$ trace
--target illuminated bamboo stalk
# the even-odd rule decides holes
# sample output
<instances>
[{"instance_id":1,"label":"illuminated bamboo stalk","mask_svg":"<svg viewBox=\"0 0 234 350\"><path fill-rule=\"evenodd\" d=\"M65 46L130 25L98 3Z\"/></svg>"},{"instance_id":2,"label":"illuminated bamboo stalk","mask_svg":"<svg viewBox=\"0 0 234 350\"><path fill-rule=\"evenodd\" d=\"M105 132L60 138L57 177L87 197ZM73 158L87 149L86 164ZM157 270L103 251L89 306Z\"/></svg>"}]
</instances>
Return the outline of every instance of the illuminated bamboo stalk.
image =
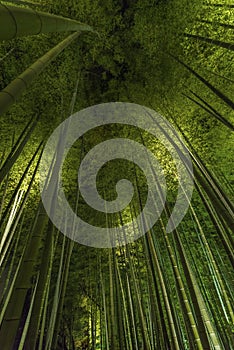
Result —
<instances>
[{"instance_id":1,"label":"illuminated bamboo stalk","mask_svg":"<svg viewBox=\"0 0 234 350\"><path fill-rule=\"evenodd\" d=\"M32 313L32 319L30 323L26 340L26 346L31 350L35 349L38 332L40 322L42 314L42 308L41 304L43 303L45 296L45 286L47 282L47 277L49 265L51 258L52 250L53 236L54 232L52 223L49 220L45 241L40 271L38 285L37 290L35 296L35 302L33 306ZM72 97L71 102L70 109L69 113L72 114L74 110L75 103L77 96L78 87L80 76L80 72L79 74ZM67 256L66 263L64 264L68 265L67 269L69 268L70 258L73 247L73 243L70 243L71 246L68 251L69 253ZM65 280L63 286L67 285ZM76 200L76 210L78 203ZM55 160L55 168L57 162ZM58 323L58 316L56 322Z\"/></svg>"},{"instance_id":2,"label":"illuminated bamboo stalk","mask_svg":"<svg viewBox=\"0 0 234 350\"><path fill-rule=\"evenodd\" d=\"M5 257L8 252L9 248L10 245L19 221L23 212L26 202L28 198L34 181L39 165L42 154L42 150L37 161L37 163L27 189L25 195L23 199L20 207L17 213L15 220L11 229L11 233L9 238L4 247L4 249L1 255L0 260L0 267L1 267L4 261ZM42 144L42 142L37 149L34 155L33 154L33 159L34 159L38 152ZM30 162L31 163L32 159Z\"/></svg>"},{"instance_id":3,"label":"illuminated bamboo stalk","mask_svg":"<svg viewBox=\"0 0 234 350\"><path fill-rule=\"evenodd\" d=\"M26 320L24 326L23 330L17 350L21 350L25 349L24 344L25 346L25 341L27 332L30 322L32 311L33 306L35 297L35 295L37 288L38 281L38 277L37 276L37 280L35 285L34 288L32 296L30 303L30 305Z\"/></svg>"},{"instance_id":4,"label":"illuminated bamboo stalk","mask_svg":"<svg viewBox=\"0 0 234 350\"><path fill-rule=\"evenodd\" d=\"M105 331L106 349L109 350L109 339L108 322L108 315L106 301L106 296L104 283L102 273L101 262L100 255L99 258L99 264L100 276L101 290L102 294L103 308L105 324Z\"/></svg>"},{"instance_id":5,"label":"illuminated bamboo stalk","mask_svg":"<svg viewBox=\"0 0 234 350\"><path fill-rule=\"evenodd\" d=\"M154 266L156 267L163 295L163 297L166 309L169 322L170 329L173 343L173 348L177 350L180 350L180 347L177 334L175 323L168 295L166 285L164 281L163 275L157 256L155 248L153 243L152 236L152 231L150 231L147 236L147 239L149 243L150 249L154 262Z\"/></svg>"},{"instance_id":6,"label":"illuminated bamboo stalk","mask_svg":"<svg viewBox=\"0 0 234 350\"><path fill-rule=\"evenodd\" d=\"M140 349L139 348L137 333L136 319L134 311L133 301L132 299L132 295L129 278L127 273L126 277L127 287L128 297L130 308L130 312L132 324L133 331L134 337L134 345L136 350Z\"/></svg>"},{"instance_id":7,"label":"illuminated bamboo stalk","mask_svg":"<svg viewBox=\"0 0 234 350\"><path fill-rule=\"evenodd\" d=\"M124 289L124 285L123 283L121 273L118 264L116 264L116 267L119 281L122 298L123 306L123 310L126 324L125 337L128 338L128 342L130 349L133 349L132 345L132 341L130 337L131 331L130 333L130 328L128 316L127 306L126 299L126 295Z\"/></svg>"},{"instance_id":8,"label":"illuminated bamboo stalk","mask_svg":"<svg viewBox=\"0 0 234 350\"><path fill-rule=\"evenodd\" d=\"M163 233L168 251L176 281L178 285L178 292L180 296L186 311L186 315L189 321L198 350L205 350L203 349L211 350L211 346L208 339L202 318L201 314L203 311L203 304L202 306L202 310L198 304L198 299L196 294L195 296L195 290L191 281L191 275L189 274L190 270L189 270L187 265L188 263L184 254L183 248L179 243L178 247L182 264L185 274L186 280L189 285L189 289L193 305L197 320L196 321L190 303L188 295L186 292L185 287L178 265L176 258L174 249L172 248L168 233L167 232L161 219L160 221ZM170 142L172 142L174 147L174 143L171 139L167 132L162 127L161 129ZM167 204L165 204L165 210L168 218L170 218L170 213ZM151 167L156 183L157 183L157 176L153 167ZM178 242L180 242L177 236L176 230L175 228L173 232ZM160 200L162 200L160 187L158 187L159 195ZM213 337L213 330L212 328L211 336ZM142 136L143 144L144 142L143 138ZM207 322L210 322L209 318ZM219 346L217 349L221 349Z\"/></svg>"},{"instance_id":9,"label":"illuminated bamboo stalk","mask_svg":"<svg viewBox=\"0 0 234 350\"><path fill-rule=\"evenodd\" d=\"M13 148L0 170L0 183L2 182L5 177L10 171L22 152L24 148L24 147L29 140L37 124L38 120L37 118L32 124L29 122L26 127L21 134L19 138ZM24 138L23 135L23 133L25 133L25 134ZM28 130L25 129L28 127ZM23 137L23 138L22 140L21 137Z\"/></svg>"},{"instance_id":10,"label":"illuminated bamboo stalk","mask_svg":"<svg viewBox=\"0 0 234 350\"><path fill-rule=\"evenodd\" d=\"M56 346L57 344L60 327L60 325L62 318L63 312L63 308L67 286L68 280L69 270L72 253L74 245L74 241L73 241L69 240L67 240L66 249L64 257L63 268L63 273L61 279L61 287L60 294L58 302L56 317L54 326L52 342L53 346Z\"/></svg>"},{"instance_id":11,"label":"illuminated bamboo stalk","mask_svg":"<svg viewBox=\"0 0 234 350\"><path fill-rule=\"evenodd\" d=\"M42 320L40 328L39 342L38 346L38 350L43 350L43 343L44 337L46 330L46 322L48 311L49 299L49 295L51 283L51 277L53 264L54 256L55 253L58 240L58 233L55 238L55 240L53 235L52 250L52 252L50 256L49 268L47 278L45 289L46 289L44 303L42 304L43 310Z\"/></svg>"},{"instance_id":12,"label":"illuminated bamboo stalk","mask_svg":"<svg viewBox=\"0 0 234 350\"><path fill-rule=\"evenodd\" d=\"M137 282L136 274L135 271L128 245L125 246L126 256L129 262L129 267L130 267L129 271L129 275L132 281L133 290L136 297L137 303L137 309L139 313L140 325L141 327L144 349L149 350L151 350L151 346L148 331L146 322L145 317L144 310L143 306L140 292L139 285ZM120 214L119 214L121 226L123 226L123 220L120 212Z\"/></svg>"},{"instance_id":13,"label":"illuminated bamboo stalk","mask_svg":"<svg viewBox=\"0 0 234 350\"><path fill-rule=\"evenodd\" d=\"M109 274L109 283L110 303L110 324L111 332L110 336L111 344L111 349L118 349L118 344L117 346L118 340L118 338L116 330L116 310L114 296L114 289L113 270L112 255L110 249L108 253Z\"/></svg>"},{"instance_id":14,"label":"illuminated bamboo stalk","mask_svg":"<svg viewBox=\"0 0 234 350\"><path fill-rule=\"evenodd\" d=\"M23 256L21 256L21 257L13 278L11 284L11 285L8 291L7 296L1 309L0 316L0 324L1 326L4 319L5 315L5 314L7 310L9 304L13 291L17 276L19 271Z\"/></svg>"},{"instance_id":15,"label":"illuminated bamboo stalk","mask_svg":"<svg viewBox=\"0 0 234 350\"><path fill-rule=\"evenodd\" d=\"M1 228L3 224L5 219L6 219L12 205L17 194L20 190L23 183L29 171L29 170L33 163L43 143L42 141L37 148L33 156L30 160L25 169L10 199L3 213L2 219L0 221L0 226Z\"/></svg>"},{"instance_id":16,"label":"illuminated bamboo stalk","mask_svg":"<svg viewBox=\"0 0 234 350\"><path fill-rule=\"evenodd\" d=\"M32 82L51 62L68 46L76 39L77 39L81 32L77 32L70 35L40 58L27 69L0 92L0 115L7 111L10 107L24 92L28 88Z\"/></svg>"},{"instance_id":17,"label":"illuminated bamboo stalk","mask_svg":"<svg viewBox=\"0 0 234 350\"><path fill-rule=\"evenodd\" d=\"M187 281L189 286L189 290L191 294L193 301L193 305L196 310L196 316L201 315L204 324L206 328L213 345L215 349L219 350L223 349L215 329L213 325L202 295L201 293L195 277L191 268L183 246L180 238L177 231L175 229L175 235L174 235L177 245L181 259L182 266L183 266Z\"/></svg>"},{"instance_id":18,"label":"illuminated bamboo stalk","mask_svg":"<svg viewBox=\"0 0 234 350\"><path fill-rule=\"evenodd\" d=\"M194 218L198 226L201 237L205 247L205 249L211 263L212 269L214 269L214 273L218 281L221 291L223 297L227 306L229 312L229 316L232 323L233 325L234 321L234 316L233 309L229 300L229 298L227 294L226 289L224 284L218 267L214 257L207 240L201 225L194 210L192 206L190 204L190 208L192 212Z\"/></svg>"},{"instance_id":19,"label":"illuminated bamboo stalk","mask_svg":"<svg viewBox=\"0 0 234 350\"><path fill-rule=\"evenodd\" d=\"M15 234L12 240L11 244L13 247L13 252L12 256L9 251L8 253L8 256L5 260L5 265L3 268L3 273L5 268L6 270L6 266L8 262L8 257L10 258L10 266L7 272L7 276L4 282L4 288L0 301L5 299L5 296L9 288L9 285L11 281L13 275L13 271L16 259L20 238L22 232L22 228L24 220L24 217L21 221L17 234ZM4 279L4 272L3 274L1 270L0 278L1 277L3 281ZM1 321L0 323L1 325Z\"/></svg>"},{"instance_id":20,"label":"illuminated bamboo stalk","mask_svg":"<svg viewBox=\"0 0 234 350\"><path fill-rule=\"evenodd\" d=\"M8 219L7 224L0 241L0 254L1 254L5 243L8 238L9 233L14 220L19 206L20 206L21 200L24 193L24 191L23 190L19 190L16 195L14 203Z\"/></svg>"},{"instance_id":21,"label":"illuminated bamboo stalk","mask_svg":"<svg viewBox=\"0 0 234 350\"><path fill-rule=\"evenodd\" d=\"M155 249L153 253L149 244L149 232L146 236L144 240L144 244L146 260L146 264L148 279L152 276L153 281L149 280L148 287L151 292L152 303L151 305L152 309L156 309L154 313L153 321L155 324L155 330L158 337L155 343L152 338L151 344L152 348L156 347L157 348L169 347L172 349L177 349L177 346L174 347L174 341L177 342L178 340L173 339L174 335L172 331L172 342L168 334L168 330L166 324L166 318L167 318L170 330L171 332L171 320L167 313L168 312L164 313L163 305L161 299L162 293L165 298L163 286L160 282L161 282L159 274L158 276L157 263L155 266ZM138 199L140 206L142 212L143 208L139 191L139 184L136 172L135 170L135 174L137 189ZM156 294L156 298L152 295L152 291L153 287ZM137 217L135 207L133 207L134 217ZM169 304L165 303L166 311ZM153 305L157 303L157 308ZM133 218L132 209L131 211L131 215ZM134 229L135 231L135 225L133 225ZM167 294L167 301L169 300ZM154 283L151 285L152 281Z\"/></svg>"},{"instance_id":22,"label":"illuminated bamboo stalk","mask_svg":"<svg viewBox=\"0 0 234 350\"><path fill-rule=\"evenodd\" d=\"M181 347L179 343L179 338L177 334L179 329L176 327L176 323L174 319L173 311L171 307L169 296L167 290L162 271L160 265L155 247L152 236L153 236L153 232L151 229L146 236L144 240L147 254L153 275L153 277L156 270L162 293L167 315L172 341L169 346L176 350L180 350ZM143 208L141 197L139 190L139 183L136 171L136 167L134 165L135 171L135 176L137 188L137 192L139 204L142 212ZM157 287L157 282L158 281L154 280L155 284L155 290ZM142 143L145 145L142 135L141 134ZM136 217L136 213L134 209L135 218ZM143 216L143 222L145 219ZM162 314L162 309L160 309L160 310Z\"/></svg>"},{"instance_id":23,"label":"illuminated bamboo stalk","mask_svg":"<svg viewBox=\"0 0 234 350\"><path fill-rule=\"evenodd\" d=\"M194 334L197 344L198 348L205 349L211 349L211 345L209 343L206 332L206 328L209 336L215 349L221 350L222 348L219 340L215 330L213 326L201 293L198 286L184 249L182 244L178 233L176 229L173 231L179 254L181 262L189 289L191 297L194 310L199 327L196 330L195 324L195 320L193 316L192 311L189 305L188 301L181 277L178 268L177 263L174 252L171 246L170 240L168 235L163 224L162 227L169 252L173 268L182 293L185 306L187 310L190 321L193 323L193 330ZM168 219L171 215L167 204L165 204L165 209ZM167 135L168 138L171 142L171 138ZM154 169L152 169L154 176ZM161 193L159 189L160 197ZM155 179L156 180L157 179L155 175Z\"/></svg>"},{"instance_id":24,"label":"illuminated bamboo stalk","mask_svg":"<svg viewBox=\"0 0 234 350\"><path fill-rule=\"evenodd\" d=\"M40 201L38 209L38 214L36 218L32 234L27 245L20 270L15 282L15 287L12 294L0 332L0 345L7 348L12 348L17 333L25 298L26 298L27 292L31 285L31 279L35 263L36 263L39 251L42 244L44 230L47 224L48 220L43 204ZM53 170L60 166L61 161L59 157L55 159L54 166L51 170L52 175L48 176L52 193L54 194L57 187L56 175ZM63 137L58 144L57 154L63 153L64 142ZM53 195L49 199L50 207L53 202Z\"/></svg>"},{"instance_id":25,"label":"illuminated bamboo stalk","mask_svg":"<svg viewBox=\"0 0 234 350\"><path fill-rule=\"evenodd\" d=\"M216 212L209 201L208 200L205 196L203 192L199 187L197 182L195 182L195 184L196 188L207 211L213 224L217 231L222 242L228 257L230 260L233 266L234 266L234 254L233 250L234 248L234 244L232 238L225 229L219 219Z\"/></svg>"},{"instance_id":26,"label":"illuminated bamboo stalk","mask_svg":"<svg viewBox=\"0 0 234 350\"><path fill-rule=\"evenodd\" d=\"M116 252L115 248L112 248L113 264L114 280L115 290L116 310L117 324L119 345L120 349L122 346L126 347L126 337L124 337L123 321L122 316L122 302L120 294L120 288L118 275L117 268L118 263L117 260L116 256Z\"/></svg>"},{"instance_id":27,"label":"illuminated bamboo stalk","mask_svg":"<svg viewBox=\"0 0 234 350\"><path fill-rule=\"evenodd\" d=\"M40 201L38 208L38 213L36 217L34 226L33 230L26 247L15 282L14 288L10 299L2 325L0 331L0 346L3 348L9 349L13 348L13 346L18 329L24 304L28 289L31 287L31 279L33 271L41 245L42 237L42 232L43 233L48 220L43 206Z\"/></svg>"},{"instance_id":28,"label":"illuminated bamboo stalk","mask_svg":"<svg viewBox=\"0 0 234 350\"><path fill-rule=\"evenodd\" d=\"M53 236L54 232L53 227L51 222L49 220L43 253L39 273L37 287L35 291L34 301L31 312L31 317L27 332L27 336L25 338L25 347L31 350L35 350L37 339L39 332L38 332L43 312L43 305L45 301L46 291L46 285L48 281L48 275L50 267L50 262L52 257L53 249Z\"/></svg>"},{"instance_id":29,"label":"illuminated bamboo stalk","mask_svg":"<svg viewBox=\"0 0 234 350\"><path fill-rule=\"evenodd\" d=\"M182 135L186 142L189 147L188 150L194 164L193 171L195 177L200 185L206 193L210 201L214 207L216 211L219 218L224 221L232 231L234 227L234 208L233 204L223 190L215 178L198 155L193 148L191 144L180 127L175 123L178 129ZM162 129L165 135L177 151L179 155L182 153L176 144L164 130ZM190 169L187 171L193 176ZM187 167L186 163L183 164ZM180 142L179 138L177 137Z\"/></svg>"},{"instance_id":30,"label":"illuminated bamboo stalk","mask_svg":"<svg viewBox=\"0 0 234 350\"><path fill-rule=\"evenodd\" d=\"M49 322L49 326L46 339L45 350L47 350L51 349L54 333L55 326L57 313L58 309L62 286L62 280L63 268L65 252L65 250L66 238L64 234L63 239L62 249L61 251L59 268L57 277L56 286L54 294L53 303Z\"/></svg>"}]
</instances>

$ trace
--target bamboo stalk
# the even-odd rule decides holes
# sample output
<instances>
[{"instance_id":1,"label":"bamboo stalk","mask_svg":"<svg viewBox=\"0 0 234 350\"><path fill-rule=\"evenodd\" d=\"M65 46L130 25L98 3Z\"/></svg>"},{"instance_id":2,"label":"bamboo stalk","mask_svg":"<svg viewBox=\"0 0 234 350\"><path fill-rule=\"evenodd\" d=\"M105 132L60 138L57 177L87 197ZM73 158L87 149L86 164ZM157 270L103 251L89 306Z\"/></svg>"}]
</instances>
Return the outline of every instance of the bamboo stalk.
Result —
<instances>
[{"instance_id":1,"label":"bamboo stalk","mask_svg":"<svg viewBox=\"0 0 234 350\"><path fill-rule=\"evenodd\" d=\"M193 69L181 60L175 56L171 54L168 55L183 66L197 78L205 85L218 97L223 101L230 107L233 109L234 109L234 102L227 96L214 86Z\"/></svg>"},{"instance_id":2,"label":"bamboo stalk","mask_svg":"<svg viewBox=\"0 0 234 350\"><path fill-rule=\"evenodd\" d=\"M224 48L229 50L234 51L234 44L218 40L205 37L199 35L195 35L187 33L184 33L184 35L185 37L194 39L198 41L201 41L207 43Z\"/></svg>"},{"instance_id":3,"label":"bamboo stalk","mask_svg":"<svg viewBox=\"0 0 234 350\"><path fill-rule=\"evenodd\" d=\"M80 32L77 32L70 35L40 58L27 69L0 92L0 115L7 111L12 104L16 102L16 101L30 85L32 82L55 58L80 35Z\"/></svg>"},{"instance_id":4,"label":"bamboo stalk","mask_svg":"<svg viewBox=\"0 0 234 350\"><path fill-rule=\"evenodd\" d=\"M29 35L35 35L43 33L55 32L70 31L94 31L91 27L85 24L80 23L80 22L59 16L37 11L31 9L13 5L0 3L0 41L14 39L14 38Z\"/></svg>"}]
</instances>

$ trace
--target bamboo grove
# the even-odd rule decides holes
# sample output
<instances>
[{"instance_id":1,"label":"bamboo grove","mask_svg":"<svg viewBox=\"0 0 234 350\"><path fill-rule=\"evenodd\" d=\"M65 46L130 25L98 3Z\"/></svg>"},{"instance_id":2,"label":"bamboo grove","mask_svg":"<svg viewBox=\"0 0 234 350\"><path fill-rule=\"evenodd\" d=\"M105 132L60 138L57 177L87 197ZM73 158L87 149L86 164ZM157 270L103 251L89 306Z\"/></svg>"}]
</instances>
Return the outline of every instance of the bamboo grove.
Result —
<instances>
[{"instance_id":1,"label":"bamboo grove","mask_svg":"<svg viewBox=\"0 0 234 350\"><path fill-rule=\"evenodd\" d=\"M233 159L234 104L233 97L233 30L234 8L231 3L196 0L193 5L184 0L176 0L156 2L131 0L101 4L97 1L68 1L65 5L57 1L40 2L21 1L0 1L0 72L1 76L0 107L0 315L0 349L43 350L73 350L77 349L104 350L213 350L234 349L234 304L233 287L234 241L233 237L234 219L232 163ZM58 125L75 112L91 105L114 101L134 102L157 110L174 126L187 148L193 164L194 187L193 196L186 215L178 227L168 234L166 226L173 210L178 188L177 170L169 152L146 131L125 125L101 126L87 133L73 145L62 168L63 184L70 205L82 218L95 226L115 228L117 237L128 233L122 231L125 223L133 220L145 206L147 194L147 186L143 172L135 165L120 159L106 164L97 177L97 189L108 202L116 199L115 184L125 177L134 185L134 196L127 208L119 213L110 214L96 211L84 202L77 184L77 170L86 153L101 142L118 136L136 140L152 151L163 167L169 193L161 217L146 234L132 243L114 248L100 249L81 245L69 239L55 227L46 212L40 197L38 171L45 144L49 136ZM53 174L60 165L59 153L54 153L50 180L56 196L58 183L53 180ZM173 145L171 135L164 130L167 139ZM140 228L133 227L134 234Z\"/></svg>"}]
</instances>

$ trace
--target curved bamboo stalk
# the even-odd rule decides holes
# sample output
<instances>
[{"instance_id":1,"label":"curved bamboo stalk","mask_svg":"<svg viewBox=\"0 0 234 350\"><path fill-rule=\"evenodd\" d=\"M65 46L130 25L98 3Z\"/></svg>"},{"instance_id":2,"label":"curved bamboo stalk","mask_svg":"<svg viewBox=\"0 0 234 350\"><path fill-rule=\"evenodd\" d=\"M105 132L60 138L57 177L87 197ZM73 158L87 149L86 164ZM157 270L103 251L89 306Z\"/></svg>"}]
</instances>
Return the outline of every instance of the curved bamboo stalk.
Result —
<instances>
[{"instance_id":1,"label":"curved bamboo stalk","mask_svg":"<svg viewBox=\"0 0 234 350\"><path fill-rule=\"evenodd\" d=\"M23 36L31 35L35 35L43 33L53 32L72 31L93 31L93 29L88 25L80 23L80 22L59 16L37 11L27 8L6 4L0 3L0 41L4 40L8 40Z\"/></svg>"}]
</instances>

